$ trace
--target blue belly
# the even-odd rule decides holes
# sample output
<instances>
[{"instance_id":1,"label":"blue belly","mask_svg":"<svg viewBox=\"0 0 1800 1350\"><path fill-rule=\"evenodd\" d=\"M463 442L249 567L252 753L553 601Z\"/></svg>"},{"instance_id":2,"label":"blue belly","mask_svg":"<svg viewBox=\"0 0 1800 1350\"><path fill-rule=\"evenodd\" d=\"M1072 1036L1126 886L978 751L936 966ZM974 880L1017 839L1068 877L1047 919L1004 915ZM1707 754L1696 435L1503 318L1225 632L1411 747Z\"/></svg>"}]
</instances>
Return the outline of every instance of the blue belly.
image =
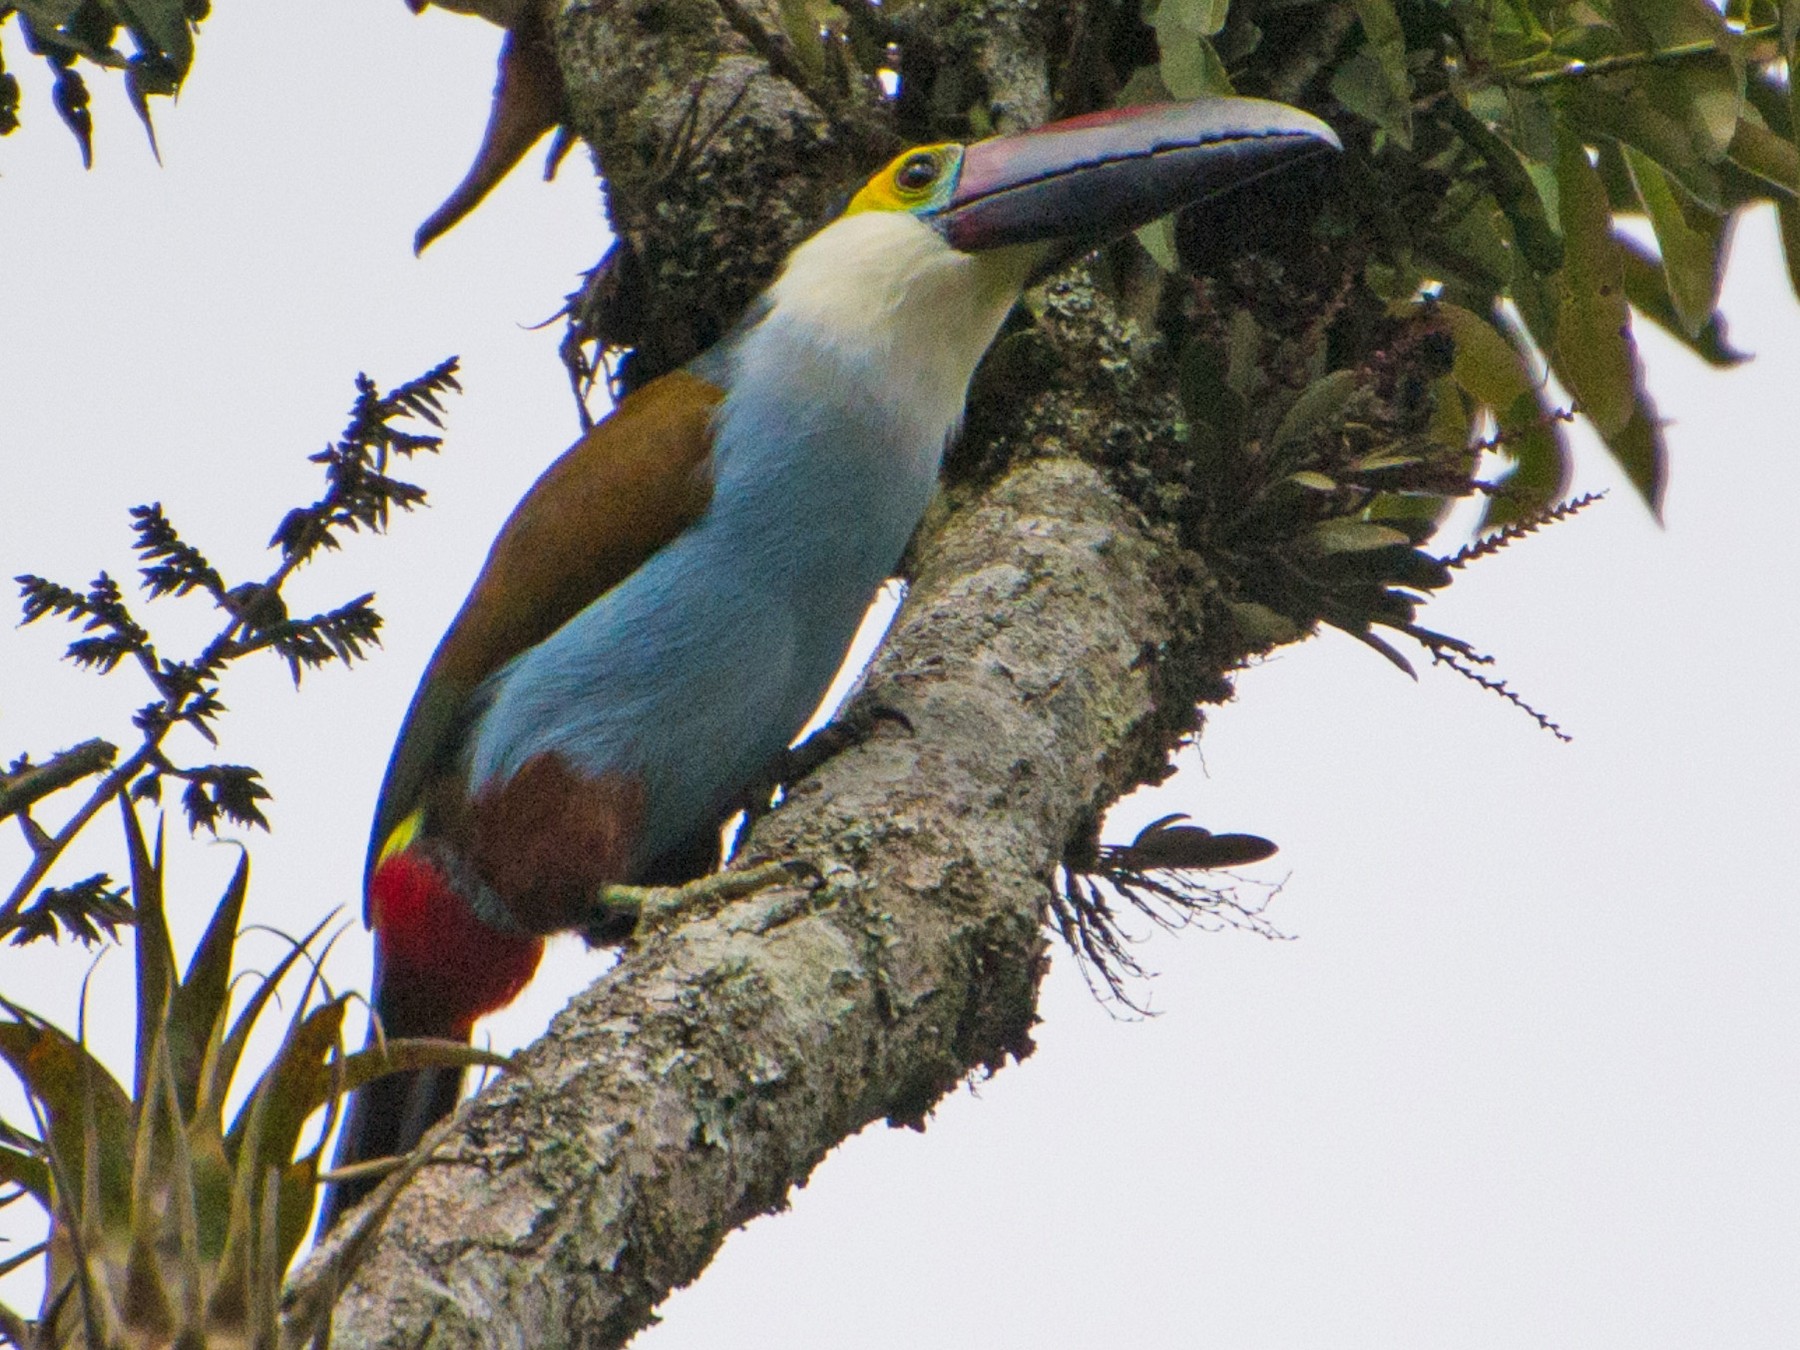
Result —
<instances>
[{"instance_id":1,"label":"blue belly","mask_svg":"<svg viewBox=\"0 0 1800 1350\"><path fill-rule=\"evenodd\" d=\"M496 673L484 689L484 707L467 741L470 784L475 791L509 777L532 756L551 750L589 774L623 773L641 778L646 788L646 827L633 856L635 869L688 840L697 825L714 820L793 738L818 706L876 590L890 574L932 495L948 427L920 427L902 411L881 405L863 371L807 362L778 380L738 379L721 408L715 431L713 504L698 522L548 638Z\"/></svg>"}]
</instances>

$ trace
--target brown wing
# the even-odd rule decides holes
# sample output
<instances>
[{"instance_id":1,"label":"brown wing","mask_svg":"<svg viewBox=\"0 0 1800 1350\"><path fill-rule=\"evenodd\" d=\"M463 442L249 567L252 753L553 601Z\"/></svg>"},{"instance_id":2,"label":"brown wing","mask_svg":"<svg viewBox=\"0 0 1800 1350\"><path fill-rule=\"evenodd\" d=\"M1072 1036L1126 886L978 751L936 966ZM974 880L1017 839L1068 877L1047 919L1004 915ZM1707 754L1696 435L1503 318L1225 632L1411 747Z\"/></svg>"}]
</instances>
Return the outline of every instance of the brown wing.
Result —
<instances>
[{"instance_id":1,"label":"brown wing","mask_svg":"<svg viewBox=\"0 0 1800 1350\"><path fill-rule=\"evenodd\" d=\"M368 858L371 868L388 835L419 805L428 781L460 729L467 699L490 673L550 634L623 579L699 517L710 502L712 418L724 392L698 377L679 370L654 381L632 395L550 466L514 510L494 543L479 578L432 659L403 724L378 801Z\"/></svg>"}]
</instances>

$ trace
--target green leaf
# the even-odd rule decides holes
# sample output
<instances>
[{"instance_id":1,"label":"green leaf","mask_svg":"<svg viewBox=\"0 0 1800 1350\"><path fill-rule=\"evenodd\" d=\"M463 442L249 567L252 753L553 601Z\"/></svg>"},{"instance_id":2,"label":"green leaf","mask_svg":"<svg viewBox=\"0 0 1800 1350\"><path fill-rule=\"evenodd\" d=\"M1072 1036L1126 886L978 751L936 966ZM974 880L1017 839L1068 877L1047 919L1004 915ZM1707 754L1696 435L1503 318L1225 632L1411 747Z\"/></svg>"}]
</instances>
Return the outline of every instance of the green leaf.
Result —
<instances>
[{"instance_id":1,"label":"green leaf","mask_svg":"<svg viewBox=\"0 0 1800 1350\"><path fill-rule=\"evenodd\" d=\"M1667 476L1667 453L1661 424L1653 404L1647 395L1641 395L1631 419L1621 431L1606 440L1608 450L1625 471L1632 485L1659 522Z\"/></svg>"},{"instance_id":2,"label":"green leaf","mask_svg":"<svg viewBox=\"0 0 1800 1350\"><path fill-rule=\"evenodd\" d=\"M1289 617L1272 608L1253 601L1229 602L1228 607L1232 622L1243 640L1253 646L1275 646L1297 641L1303 634L1302 628Z\"/></svg>"},{"instance_id":3,"label":"green leaf","mask_svg":"<svg viewBox=\"0 0 1800 1350\"><path fill-rule=\"evenodd\" d=\"M1544 201L1519 155L1476 115L1451 100L1444 104L1445 115L1460 138L1482 161L1484 181L1511 225L1516 243L1528 262L1540 273L1555 273L1563 264L1563 244L1547 217Z\"/></svg>"},{"instance_id":4,"label":"green leaf","mask_svg":"<svg viewBox=\"0 0 1800 1350\"><path fill-rule=\"evenodd\" d=\"M1562 424L1554 419L1539 393L1533 390L1521 396L1514 404L1497 415L1505 440L1504 451L1513 464L1497 492L1488 496L1478 530L1496 529L1534 517L1566 494L1570 462Z\"/></svg>"},{"instance_id":5,"label":"green leaf","mask_svg":"<svg viewBox=\"0 0 1800 1350\"><path fill-rule=\"evenodd\" d=\"M1280 422L1271 440L1271 449L1278 452L1311 434L1337 417L1356 390L1358 381L1355 372L1348 370L1334 371L1311 383L1301 392Z\"/></svg>"},{"instance_id":6,"label":"green leaf","mask_svg":"<svg viewBox=\"0 0 1800 1350\"><path fill-rule=\"evenodd\" d=\"M1614 0L1614 18L1637 50L1656 51L1711 42L1718 50L1718 55L1690 57L1679 62L1645 68L1635 81L1655 106L1686 126L1698 155L1709 163L1722 158L1734 134L1743 101L1743 68L1738 53L1739 39L1726 25L1720 13L1706 0Z\"/></svg>"},{"instance_id":7,"label":"green leaf","mask_svg":"<svg viewBox=\"0 0 1800 1350\"><path fill-rule=\"evenodd\" d=\"M506 1056L473 1047L463 1042L425 1038L388 1039L380 1046L372 1046L345 1056L335 1071L342 1076L336 1085L327 1075L316 1079L312 1085L314 1094L309 1110L325 1106L327 1091L337 1085L347 1094L389 1074L434 1068L484 1066L505 1069L513 1067L513 1061Z\"/></svg>"},{"instance_id":8,"label":"green leaf","mask_svg":"<svg viewBox=\"0 0 1800 1350\"><path fill-rule=\"evenodd\" d=\"M1458 381L1451 376L1444 376L1432 382L1432 393L1434 409L1429 431L1430 437L1441 445L1455 449L1463 449L1469 446L1473 437L1473 412L1478 402L1465 394Z\"/></svg>"},{"instance_id":9,"label":"green leaf","mask_svg":"<svg viewBox=\"0 0 1800 1350\"><path fill-rule=\"evenodd\" d=\"M133 802L125 793L118 794L126 840L133 902L137 917L135 936L137 1013L135 1099L141 1101L148 1097L148 1076L153 1067L152 1050L165 1013L174 979L175 960L164 907L163 872L163 841L160 819L153 853L147 846Z\"/></svg>"},{"instance_id":10,"label":"green leaf","mask_svg":"<svg viewBox=\"0 0 1800 1350\"><path fill-rule=\"evenodd\" d=\"M1179 261L1176 249L1173 216L1163 216L1136 231L1136 237L1158 267L1166 273L1173 273L1179 271Z\"/></svg>"},{"instance_id":11,"label":"green leaf","mask_svg":"<svg viewBox=\"0 0 1800 1350\"><path fill-rule=\"evenodd\" d=\"M1144 18L1158 33L1160 39L1166 33L1183 33L1209 38L1222 30L1228 13L1229 0L1156 0L1145 11Z\"/></svg>"},{"instance_id":12,"label":"green leaf","mask_svg":"<svg viewBox=\"0 0 1800 1350\"><path fill-rule=\"evenodd\" d=\"M1619 433L1633 415L1637 377L1635 350L1629 334L1629 310L1623 290L1622 263L1610 229L1611 217L1605 189L1579 138L1565 132L1560 139L1557 169L1566 260L1552 366L1604 439Z\"/></svg>"},{"instance_id":13,"label":"green leaf","mask_svg":"<svg viewBox=\"0 0 1800 1350\"><path fill-rule=\"evenodd\" d=\"M1178 385L1184 409L1191 423L1210 435L1212 448L1217 455L1229 455L1241 446L1248 404L1245 399L1228 381L1221 356L1206 342L1191 341L1183 352L1178 377Z\"/></svg>"},{"instance_id":14,"label":"green leaf","mask_svg":"<svg viewBox=\"0 0 1800 1350\"><path fill-rule=\"evenodd\" d=\"M232 958L247 892L249 860L247 852L240 848L237 866L172 999L169 1020L169 1051L183 1113L191 1116L199 1099L204 1061L216 1030L225 1017L230 994Z\"/></svg>"},{"instance_id":15,"label":"green leaf","mask_svg":"<svg viewBox=\"0 0 1800 1350\"><path fill-rule=\"evenodd\" d=\"M1591 62L1603 58L1618 55L1627 49L1627 42L1617 28L1608 23L1579 23L1558 31L1552 42L1553 52L1565 61Z\"/></svg>"},{"instance_id":16,"label":"green leaf","mask_svg":"<svg viewBox=\"0 0 1800 1350\"><path fill-rule=\"evenodd\" d=\"M1322 521L1307 534L1307 541L1315 552L1324 555L1362 552L1389 547L1411 545L1411 538L1400 530L1365 520L1340 518Z\"/></svg>"},{"instance_id":17,"label":"green leaf","mask_svg":"<svg viewBox=\"0 0 1800 1350\"><path fill-rule=\"evenodd\" d=\"M1152 15L1146 16L1157 34L1160 57L1158 68L1163 83L1178 100L1213 95L1228 95L1234 92L1224 66L1209 39L1223 28L1229 0L1159 0Z\"/></svg>"},{"instance_id":18,"label":"green leaf","mask_svg":"<svg viewBox=\"0 0 1800 1350\"><path fill-rule=\"evenodd\" d=\"M50 1169L42 1158L10 1147L0 1146L0 1183L16 1186L26 1191L46 1210L52 1205Z\"/></svg>"},{"instance_id":19,"label":"green leaf","mask_svg":"<svg viewBox=\"0 0 1800 1350\"><path fill-rule=\"evenodd\" d=\"M222 1117L224 1100L253 1029L262 1011L294 964L307 954L310 945L332 920L329 915L293 946L284 958L261 979L227 1031L225 1027L227 1008L223 1007L208 1041L207 1053L201 1076L201 1091L195 1106L196 1119L203 1116L210 1122Z\"/></svg>"},{"instance_id":20,"label":"green leaf","mask_svg":"<svg viewBox=\"0 0 1800 1350\"><path fill-rule=\"evenodd\" d=\"M1413 86L1407 63L1407 48L1405 34L1392 0L1355 0L1355 7L1362 26L1365 42L1362 51L1374 57L1387 90L1387 99L1392 110L1386 121L1379 122L1403 148L1411 149L1411 105Z\"/></svg>"},{"instance_id":21,"label":"green leaf","mask_svg":"<svg viewBox=\"0 0 1800 1350\"><path fill-rule=\"evenodd\" d=\"M1782 199L1777 202L1778 217L1785 261L1791 288L1796 297L1800 299L1800 203L1787 199Z\"/></svg>"},{"instance_id":22,"label":"green leaf","mask_svg":"<svg viewBox=\"0 0 1800 1350\"><path fill-rule=\"evenodd\" d=\"M1233 312L1227 326L1227 343L1224 376L1226 383L1245 400L1253 399L1267 381L1260 364L1262 341L1262 332L1254 317L1241 307Z\"/></svg>"},{"instance_id":23,"label":"green leaf","mask_svg":"<svg viewBox=\"0 0 1800 1350\"><path fill-rule=\"evenodd\" d=\"M1728 148L1731 162L1777 189L1780 195L1790 198L1800 195L1800 151L1792 141L1777 135L1759 122L1746 118L1737 124L1736 132Z\"/></svg>"},{"instance_id":24,"label":"green leaf","mask_svg":"<svg viewBox=\"0 0 1800 1350\"><path fill-rule=\"evenodd\" d=\"M1511 407L1522 396L1531 396L1535 383L1531 371L1520 351L1493 323L1460 306L1439 301L1434 310L1449 331L1456 348L1451 377L1479 404L1497 412Z\"/></svg>"},{"instance_id":25,"label":"green leaf","mask_svg":"<svg viewBox=\"0 0 1800 1350\"><path fill-rule=\"evenodd\" d=\"M1668 280L1661 261L1646 248L1626 236L1617 236L1621 251L1626 296L1634 310L1658 325L1708 363L1721 368L1733 367L1749 359L1749 355L1732 347L1728 340L1723 316L1717 312L1711 313L1698 332L1690 333L1678 316L1668 292Z\"/></svg>"},{"instance_id":26,"label":"green leaf","mask_svg":"<svg viewBox=\"0 0 1800 1350\"><path fill-rule=\"evenodd\" d=\"M1641 152L1627 146L1623 152L1639 197L1655 231L1667 282L1667 292L1681 326L1690 338L1697 336L1713 316L1722 279L1723 222L1690 202L1683 202L1681 191L1662 169Z\"/></svg>"},{"instance_id":27,"label":"green leaf","mask_svg":"<svg viewBox=\"0 0 1800 1350\"><path fill-rule=\"evenodd\" d=\"M1144 104L1170 101L1174 96L1164 83L1157 62L1140 66L1131 73L1114 98L1113 106L1122 108Z\"/></svg>"},{"instance_id":28,"label":"green leaf","mask_svg":"<svg viewBox=\"0 0 1800 1350\"><path fill-rule=\"evenodd\" d=\"M1331 80L1331 93L1346 109L1384 131L1402 148L1410 148L1412 135L1410 97L1396 95L1393 83L1380 58L1365 46L1341 64Z\"/></svg>"},{"instance_id":29,"label":"green leaf","mask_svg":"<svg viewBox=\"0 0 1800 1350\"><path fill-rule=\"evenodd\" d=\"M122 1224L129 1215L132 1125L132 1106L123 1089L83 1046L59 1030L8 1004L5 1009L17 1020L0 1021L0 1055L42 1107L46 1118L45 1144L56 1165L68 1179L72 1193L60 1199L76 1207L90 1191L98 1195L101 1211L88 1217L106 1227ZM98 1168L93 1177L87 1172L90 1161ZM90 1139L98 1152L90 1153Z\"/></svg>"},{"instance_id":30,"label":"green leaf","mask_svg":"<svg viewBox=\"0 0 1800 1350\"><path fill-rule=\"evenodd\" d=\"M1288 475L1286 481L1310 490L1322 492L1334 492L1338 486L1337 481L1322 473L1311 470L1302 470Z\"/></svg>"},{"instance_id":31,"label":"green leaf","mask_svg":"<svg viewBox=\"0 0 1800 1350\"><path fill-rule=\"evenodd\" d=\"M193 55L193 41L182 0L113 0L133 31L148 38L173 66L177 82L188 71Z\"/></svg>"},{"instance_id":32,"label":"green leaf","mask_svg":"<svg viewBox=\"0 0 1800 1350\"><path fill-rule=\"evenodd\" d=\"M1718 210L1724 203L1719 175L1697 149L1693 137L1680 116L1672 116L1653 103L1647 91L1635 84L1603 89L1596 80L1575 80L1559 88L1556 100L1564 115L1564 122L1588 140L1607 138L1638 148L1676 178L1699 201Z\"/></svg>"},{"instance_id":33,"label":"green leaf","mask_svg":"<svg viewBox=\"0 0 1800 1350\"><path fill-rule=\"evenodd\" d=\"M81 6L81 0L13 0L17 8L39 31L58 28L67 23Z\"/></svg>"},{"instance_id":34,"label":"green leaf","mask_svg":"<svg viewBox=\"0 0 1800 1350\"><path fill-rule=\"evenodd\" d=\"M296 1019L272 1063L265 1070L227 1138L227 1152L240 1170L253 1160L256 1167L286 1166L292 1161L304 1122L324 1096L334 1050L340 1045L343 1016L350 998L347 994L315 1007L303 1018Z\"/></svg>"}]
</instances>

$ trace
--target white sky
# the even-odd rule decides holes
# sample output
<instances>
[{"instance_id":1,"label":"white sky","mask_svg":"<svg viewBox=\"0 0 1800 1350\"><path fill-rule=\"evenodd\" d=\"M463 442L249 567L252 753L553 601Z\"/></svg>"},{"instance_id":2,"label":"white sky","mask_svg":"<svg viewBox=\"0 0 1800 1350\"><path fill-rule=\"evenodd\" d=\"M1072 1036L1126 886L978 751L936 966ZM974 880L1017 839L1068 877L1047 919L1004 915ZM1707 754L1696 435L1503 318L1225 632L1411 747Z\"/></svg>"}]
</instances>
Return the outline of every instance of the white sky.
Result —
<instances>
[{"instance_id":1,"label":"white sky","mask_svg":"<svg viewBox=\"0 0 1800 1350\"><path fill-rule=\"evenodd\" d=\"M637 1344L644 1350L977 1347L1287 1348L1787 1347L1800 1343L1800 1103L1794 670L1800 657L1790 462L1799 324L1766 217L1746 222L1727 299L1734 339L1761 359L1721 378L1650 333L1643 342L1676 457L1664 531L1624 494L1465 576L1427 619L1498 654L1505 676L1578 735L1565 748L1496 700L1443 673L1412 684L1352 642L1329 634L1247 674L1181 779L1114 812L1113 839L1168 810L1279 840L1284 852L1257 874L1287 882L1270 915L1296 942L1192 933L1145 946L1158 1019L1114 1020L1059 954L1046 987L1037 1056L945 1104L924 1136L875 1128L828 1159L787 1215L753 1224ZM273 661L228 683L224 757L266 770L276 831L253 838L252 919L301 932L334 906L354 915L366 823L389 745L420 668L511 503L576 430L545 319L601 250L595 190L579 155L552 188L522 172L421 262L408 253L412 229L460 176L484 123L496 34L478 22L347 0L221 6L179 107L158 106L164 168L157 169L115 84L97 87L97 169L85 175L12 28L4 36L26 89L25 129L0 144L0 574L131 575L125 508L151 498L241 580L282 510L315 488L307 455L340 429L358 368L391 385L455 351L466 366L446 457L417 468L433 507L305 574L292 604L320 608L373 588L390 622L385 650L362 670L317 675L298 699ZM0 753L46 753L95 732L121 739L145 691L125 671L104 682L58 666L63 628L0 629ZM84 957L0 952L0 991L68 1020ZM568 941L493 1038L520 1044L605 960ZM175 852L178 942L192 942L235 856L205 844ZM89 1025L124 1071L129 958L101 965ZM359 928L333 957L341 980L367 978ZM163 603L169 632L202 632L205 610ZM1580 487L1615 482L1591 454Z\"/></svg>"}]
</instances>

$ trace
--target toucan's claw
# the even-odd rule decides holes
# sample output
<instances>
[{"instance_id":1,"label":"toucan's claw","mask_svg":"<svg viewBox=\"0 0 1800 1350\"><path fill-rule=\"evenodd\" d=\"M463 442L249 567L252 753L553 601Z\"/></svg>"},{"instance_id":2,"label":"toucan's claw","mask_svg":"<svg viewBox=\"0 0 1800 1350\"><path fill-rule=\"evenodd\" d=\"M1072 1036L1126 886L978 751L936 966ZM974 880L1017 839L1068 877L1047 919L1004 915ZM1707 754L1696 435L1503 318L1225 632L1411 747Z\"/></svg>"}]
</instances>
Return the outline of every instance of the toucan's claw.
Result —
<instances>
[{"instance_id":1,"label":"toucan's claw","mask_svg":"<svg viewBox=\"0 0 1800 1350\"><path fill-rule=\"evenodd\" d=\"M746 817L741 835L772 809L775 791L786 792L835 757L871 739L882 724L893 724L910 737L915 730L909 717L900 709L878 701L865 699L857 702L841 715L777 757L757 782L745 789L739 805Z\"/></svg>"},{"instance_id":2,"label":"toucan's claw","mask_svg":"<svg viewBox=\"0 0 1800 1350\"><path fill-rule=\"evenodd\" d=\"M732 902L767 889L798 884L812 889L821 879L818 868L804 859L765 863L752 868L716 873L678 887L649 887L618 885L602 888L596 900L594 917L584 931L591 945L612 945L624 942L638 943L680 922L704 916Z\"/></svg>"}]
</instances>

